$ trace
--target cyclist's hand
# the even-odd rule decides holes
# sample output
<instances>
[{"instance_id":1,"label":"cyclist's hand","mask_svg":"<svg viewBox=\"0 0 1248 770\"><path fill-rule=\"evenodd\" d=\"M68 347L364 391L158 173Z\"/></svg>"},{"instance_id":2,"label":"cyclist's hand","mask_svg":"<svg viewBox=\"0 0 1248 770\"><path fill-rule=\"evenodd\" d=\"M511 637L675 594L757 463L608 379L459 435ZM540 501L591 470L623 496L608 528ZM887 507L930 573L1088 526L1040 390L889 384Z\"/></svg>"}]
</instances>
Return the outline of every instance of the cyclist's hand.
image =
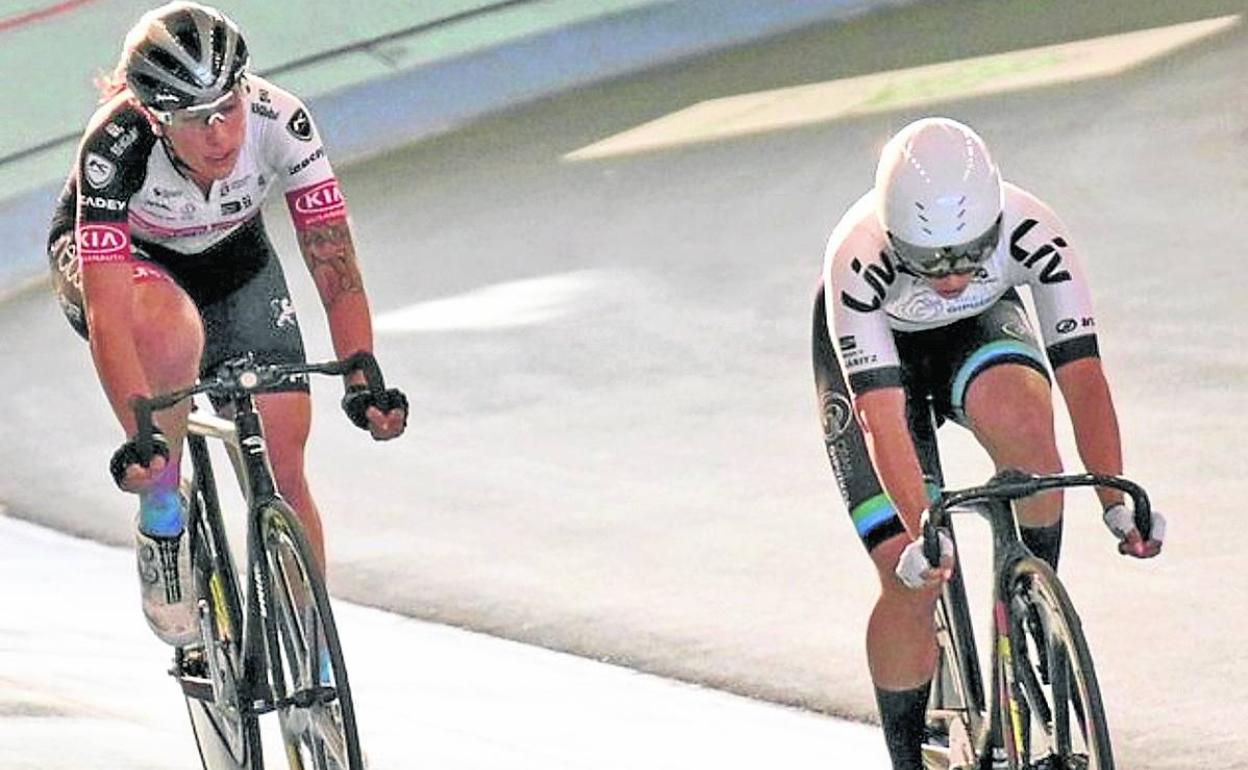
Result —
<instances>
[{"instance_id":1,"label":"cyclist's hand","mask_svg":"<svg viewBox=\"0 0 1248 770\"><path fill-rule=\"evenodd\" d=\"M402 434L406 427L408 411L408 400L401 390L390 388L375 396L365 385L359 384L348 385L342 401L344 411L356 427L369 431L373 438L378 441L389 440Z\"/></svg>"},{"instance_id":2,"label":"cyclist's hand","mask_svg":"<svg viewBox=\"0 0 1248 770\"><path fill-rule=\"evenodd\" d=\"M160 431L152 431L152 456L147 465L142 464L135 439L131 439L122 444L114 453L110 461L110 472L117 486L124 491L135 493L142 491L152 484L165 469L169 455L168 442Z\"/></svg>"},{"instance_id":3,"label":"cyclist's hand","mask_svg":"<svg viewBox=\"0 0 1248 770\"><path fill-rule=\"evenodd\" d=\"M1138 558L1151 558L1161 551L1166 529L1166 521L1163 515L1155 510L1150 510L1151 518L1150 537L1148 541L1144 541L1134 522L1134 514L1119 502L1104 511L1103 517L1105 524L1119 540L1118 549L1120 553Z\"/></svg>"},{"instance_id":4,"label":"cyclist's hand","mask_svg":"<svg viewBox=\"0 0 1248 770\"><path fill-rule=\"evenodd\" d=\"M944 530L937 529L937 534L941 555L939 565L933 568L924 553L922 536L910 543L902 552L894 572L905 586L916 590L935 585L951 578L954 562L954 546L952 540Z\"/></svg>"}]
</instances>

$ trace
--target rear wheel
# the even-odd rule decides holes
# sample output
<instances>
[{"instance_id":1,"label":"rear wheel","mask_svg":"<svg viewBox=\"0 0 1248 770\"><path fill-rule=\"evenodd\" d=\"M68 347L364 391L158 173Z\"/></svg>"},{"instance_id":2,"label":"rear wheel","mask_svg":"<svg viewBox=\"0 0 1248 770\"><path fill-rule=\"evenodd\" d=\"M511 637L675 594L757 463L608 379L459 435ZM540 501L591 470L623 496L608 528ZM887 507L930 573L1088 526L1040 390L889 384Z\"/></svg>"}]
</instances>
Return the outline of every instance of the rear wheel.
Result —
<instances>
[{"instance_id":1,"label":"rear wheel","mask_svg":"<svg viewBox=\"0 0 1248 770\"><path fill-rule=\"evenodd\" d=\"M274 694L290 767L296 770L364 770L346 670L324 580L303 531L289 506L277 501L263 508L259 519L263 568L269 590L266 629Z\"/></svg>"},{"instance_id":2,"label":"rear wheel","mask_svg":"<svg viewBox=\"0 0 1248 770\"><path fill-rule=\"evenodd\" d=\"M954 574L944 587L935 612L935 623L939 653L938 666L933 679L927 714L923 758L925 770L944 770L973 766L976 756L987 741L988 721L985 716L984 694L961 567L955 566Z\"/></svg>"},{"instance_id":3,"label":"rear wheel","mask_svg":"<svg viewBox=\"0 0 1248 770\"><path fill-rule=\"evenodd\" d=\"M241 648L242 620L236 575L219 524L219 516L204 516L205 495L189 494L191 508L188 517L202 645L177 650L174 671L183 689L189 716L203 766L207 770L259 770L262 766L258 718L244 707ZM209 494L211 510L216 511L214 498Z\"/></svg>"},{"instance_id":4,"label":"rear wheel","mask_svg":"<svg viewBox=\"0 0 1248 770\"><path fill-rule=\"evenodd\" d=\"M1029 770L1112 770L1114 766L1107 723L1092 660L1077 614L1063 586L1047 563L1027 557L1013 567L1006 598L1009 603L1009 656L1002 656L1000 674L1006 677L1010 698L1002 706L1001 717L1012 767Z\"/></svg>"}]
</instances>

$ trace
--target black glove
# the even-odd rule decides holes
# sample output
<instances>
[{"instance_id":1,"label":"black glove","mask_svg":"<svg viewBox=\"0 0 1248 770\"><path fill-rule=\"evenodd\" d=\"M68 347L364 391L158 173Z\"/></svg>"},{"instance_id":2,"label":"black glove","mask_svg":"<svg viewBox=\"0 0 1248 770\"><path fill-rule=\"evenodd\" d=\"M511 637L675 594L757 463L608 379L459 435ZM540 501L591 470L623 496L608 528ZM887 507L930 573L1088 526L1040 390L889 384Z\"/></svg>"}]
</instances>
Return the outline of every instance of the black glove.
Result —
<instances>
[{"instance_id":1,"label":"black glove","mask_svg":"<svg viewBox=\"0 0 1248 770\"><path fill-rule=\"evenodd\" d=\"M354 425L364 430L369 430L369 423L366 413L369 406L376 406L381 412L386 413L398 408L404 411L404 429L407 423L408 401L402 390L394 388L387 389L375 396L368 386L363 384L352 384L347 387L341 403L344 411Z\"/></svg>"},{"instance_id":2,"label":"black glove","mask_svg":"<svg viewBox=\"0 0 1248 770\"><path fill-rule=\"evenodd\" d=\"M121 445L113 454L109 466L110 472L116 485L125 491L122 485L127 467L132 464L149 467L151 458L144 462L140 456L137 445L136 439L130 439ZM152 444L152 457L159 455L168 460L169 456L169 448L167 440L162 433L154 429L151 434Z\"/></svg>"}]
</instances>

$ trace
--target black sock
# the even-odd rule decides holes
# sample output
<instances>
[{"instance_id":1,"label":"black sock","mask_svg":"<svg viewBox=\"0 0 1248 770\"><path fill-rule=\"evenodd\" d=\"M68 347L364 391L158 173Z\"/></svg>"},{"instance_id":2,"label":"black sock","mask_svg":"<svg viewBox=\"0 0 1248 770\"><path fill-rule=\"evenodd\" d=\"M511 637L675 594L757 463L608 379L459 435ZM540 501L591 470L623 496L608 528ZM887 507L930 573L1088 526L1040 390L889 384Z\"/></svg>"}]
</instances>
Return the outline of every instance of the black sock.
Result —
<instances>
[{"instance_id":1,"label":"black sock","mask_svg":"<svg viewBox=\"0 0 1248 770\"><path fill-rule=\"evenodd\" d=\"M903 691L885 690L876 687L875 692L886 742L894 770L923 770L922 754L921 749L925 724L925 713L931 685L930 681L917 688Z\"/></svg>"},{"instance_id":2,"label":"black sock","mask_svg":"<svg viewBox=\"0 0 1248 770\"><path fill-rule=\"evenodd\" d=\"M1055 524L1044 527L1030 527L1020 526L1020 535L1024 543L1032 553L1047 563L1056 571L1060 555L1063 525L1063 519L1059 519Z\"/></svg>"}]
</instances>

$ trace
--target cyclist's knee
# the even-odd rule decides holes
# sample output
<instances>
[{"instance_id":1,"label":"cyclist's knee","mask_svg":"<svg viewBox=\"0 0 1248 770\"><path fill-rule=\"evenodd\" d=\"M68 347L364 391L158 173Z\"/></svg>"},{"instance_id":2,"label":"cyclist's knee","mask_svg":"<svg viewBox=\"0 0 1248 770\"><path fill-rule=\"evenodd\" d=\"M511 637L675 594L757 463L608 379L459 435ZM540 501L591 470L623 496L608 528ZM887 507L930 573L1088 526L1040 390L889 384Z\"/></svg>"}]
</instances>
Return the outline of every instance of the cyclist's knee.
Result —
<instances>
[{"instance_id":1,"label":"cyclist's knee","mask_svg":"<svg viewBox=\"0 0 1248 770\"><path fill-rule=\"evenodd\" d=\"M875 565L880 582L881 590L877 605L881 610L891 616L924 617L930 618L936 602L940 594L939 584L920 589L913 589L906 587L894 573L902 551L911 541L909 534L901 533L886 540L874 548L870 554Z\"/></svg>"},{"instance_id":2,"label":"cyclist's knee","mask_svg":"<svg viewBox=\"0 0 1248 770\"><path fill-rule=\"evenodd\" d=\"M1010 444L1029 457L1033 464L1047 465L1058 457L1054 432L1052 412L1044 409L1041 405L1028 403L1020 406L1000 427L1001 432L1011 437ZM1056 471L1060 468L1025 468L1025 470L1035 470Z\"/></svg>"},{"instance_id":3,"label":"cyclist's knee","mask_svg":"<svg viewBox=\"0 0 1248 770\"><path fill-rule=\"evenodd\" d=\"M310 397L304 392L280 392L266 394L258 398L258 407L264 420L266 432L275 479L282 494L289 498L300 498L305 495L306 481L304 474L304 451L310 433L311 413Z\"/></svg>"},{"instance_id":4,"label":"cyclist's knee","mask_svg":"<svg viewBox=\"0 0 1248 770\"><path fill-rule=\"evenodd\" d=\"M310 434L311 416L311 401L308 393L299 391L265 393L257 398L257 406L265 422L268 442L275 453L279 451L284 454L297 455L301 461L303 450Z\"/></svg>"}]
</instances>

